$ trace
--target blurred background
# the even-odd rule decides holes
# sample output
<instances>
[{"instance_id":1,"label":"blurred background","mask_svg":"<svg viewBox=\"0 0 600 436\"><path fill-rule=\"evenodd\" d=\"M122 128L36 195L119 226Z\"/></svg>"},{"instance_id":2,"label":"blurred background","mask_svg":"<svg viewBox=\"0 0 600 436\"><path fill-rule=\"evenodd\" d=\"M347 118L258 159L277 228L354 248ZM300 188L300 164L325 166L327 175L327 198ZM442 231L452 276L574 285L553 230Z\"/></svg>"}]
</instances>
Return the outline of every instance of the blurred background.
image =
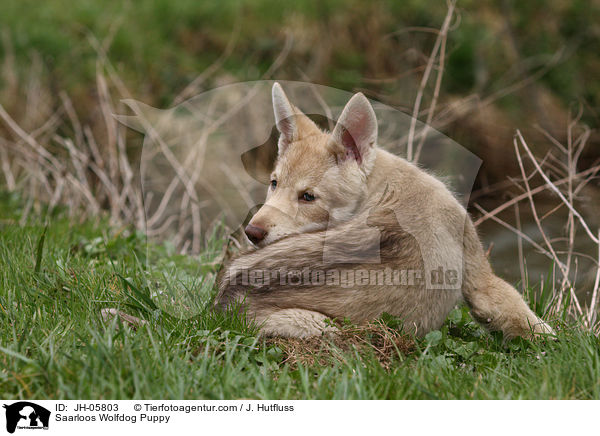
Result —
<instances>
[{"instance_id":1,"label":"blurred background","mask_svg":"<svg viewBox=\"0 0 600 436\"><path fill-rule=\"evenodd\" d=\"M594 292L598 259L600 137L598 131L600 112L600 3L590 0L468 1L449 2L332 0L281 2L273 0L237 1L154 0L126 1L11 0L0 3L0 160L0 190L20 198L23 217L61 206L78 218L106 212L115 223L140 225L139 196L135 183L135 160L142 143L141 135L116 125L110 114L126 111L119 101L129 97L159 108L168 108L206 90L240 81L274 79L307 81L362 93L427 122L484 160L469 207L498 273L513 282L539 281L557 274L559 287L578 282L583 301ZM514 144L517 129L523 136ZM559 186L551 188L546 178Z\"/></svg>"}]
</instances>

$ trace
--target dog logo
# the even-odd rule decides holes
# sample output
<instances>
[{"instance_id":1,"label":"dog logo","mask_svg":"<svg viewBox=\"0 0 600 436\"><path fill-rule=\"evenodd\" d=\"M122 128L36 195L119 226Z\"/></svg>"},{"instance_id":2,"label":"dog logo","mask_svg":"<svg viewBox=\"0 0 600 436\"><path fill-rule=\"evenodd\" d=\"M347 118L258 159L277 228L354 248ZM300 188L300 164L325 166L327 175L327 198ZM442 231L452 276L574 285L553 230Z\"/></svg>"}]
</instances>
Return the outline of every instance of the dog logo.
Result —
<instances>
[{"instance_id":1,"label":"dog logo","mask_svg":"<svg viewBox=\"0 0 600 436\"><path fill-rule=\"evenodd\" d=\"M22 401L7 405L2 405L6 410L6 428L9 433L14 433L17 428L22 429L48 429L50 416L51 412L43 407L31 402Z\"/></svg>"}]
</instances>

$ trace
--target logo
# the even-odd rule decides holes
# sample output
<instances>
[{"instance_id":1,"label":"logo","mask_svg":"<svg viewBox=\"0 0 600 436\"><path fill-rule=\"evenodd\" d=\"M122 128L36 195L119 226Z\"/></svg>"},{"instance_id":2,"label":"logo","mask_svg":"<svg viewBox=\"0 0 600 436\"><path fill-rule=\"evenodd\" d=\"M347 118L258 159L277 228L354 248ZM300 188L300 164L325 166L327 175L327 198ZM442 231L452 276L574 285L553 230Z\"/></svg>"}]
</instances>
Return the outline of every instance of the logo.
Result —
<instances>
[{"instance_id":1,"label":"logo","mask_svg":"<svg viewBox=\"0 0 600 436\"><path fill-rule=\"evenodd\" d=\"M14 433L16 429L48 429L51 412L43 407L31 402L22 401L7 405L2 405L6 410L6 428L9 433Z\"/></svg>"}]
</instances>

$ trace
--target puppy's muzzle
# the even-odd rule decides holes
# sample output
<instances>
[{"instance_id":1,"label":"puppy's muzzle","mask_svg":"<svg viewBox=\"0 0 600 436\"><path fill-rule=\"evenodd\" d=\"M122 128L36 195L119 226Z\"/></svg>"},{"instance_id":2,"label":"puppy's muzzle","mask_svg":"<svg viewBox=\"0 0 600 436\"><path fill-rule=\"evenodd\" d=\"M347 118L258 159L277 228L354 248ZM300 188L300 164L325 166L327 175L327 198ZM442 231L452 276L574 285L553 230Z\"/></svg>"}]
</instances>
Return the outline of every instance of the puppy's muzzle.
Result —
<instances>
[{"instance_id":1,"label":"puppy's muzzle","mask_svg":"<svg viewBox=\"0 0 600 436\"><path fill-rule=\"evenodd\" d=\"M266 236L268 232L264 229L260 227L254 225L248 224L245 229L245 233L250 241L254 244L257 244L263 240Z\"/></svg>"}]
</instances>

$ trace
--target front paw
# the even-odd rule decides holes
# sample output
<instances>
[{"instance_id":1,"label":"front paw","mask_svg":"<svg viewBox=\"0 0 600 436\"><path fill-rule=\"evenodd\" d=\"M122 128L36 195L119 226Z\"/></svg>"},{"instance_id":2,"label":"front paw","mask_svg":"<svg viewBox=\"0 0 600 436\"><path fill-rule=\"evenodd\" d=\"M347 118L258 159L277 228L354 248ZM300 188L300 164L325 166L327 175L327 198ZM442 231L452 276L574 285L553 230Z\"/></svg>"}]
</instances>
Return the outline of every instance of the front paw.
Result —
<instances>
[{"instance_id":1,"label":"front paw","mask_svg":"<svg viewBox=\"0 0 600 436\"><path fill-rule=\"evenodd\" d=\"M533 325L533 337L536 338L551 336L555 336L556 334L554 330L545 322L538 318Z\"/></svg>"}]
</instances>

